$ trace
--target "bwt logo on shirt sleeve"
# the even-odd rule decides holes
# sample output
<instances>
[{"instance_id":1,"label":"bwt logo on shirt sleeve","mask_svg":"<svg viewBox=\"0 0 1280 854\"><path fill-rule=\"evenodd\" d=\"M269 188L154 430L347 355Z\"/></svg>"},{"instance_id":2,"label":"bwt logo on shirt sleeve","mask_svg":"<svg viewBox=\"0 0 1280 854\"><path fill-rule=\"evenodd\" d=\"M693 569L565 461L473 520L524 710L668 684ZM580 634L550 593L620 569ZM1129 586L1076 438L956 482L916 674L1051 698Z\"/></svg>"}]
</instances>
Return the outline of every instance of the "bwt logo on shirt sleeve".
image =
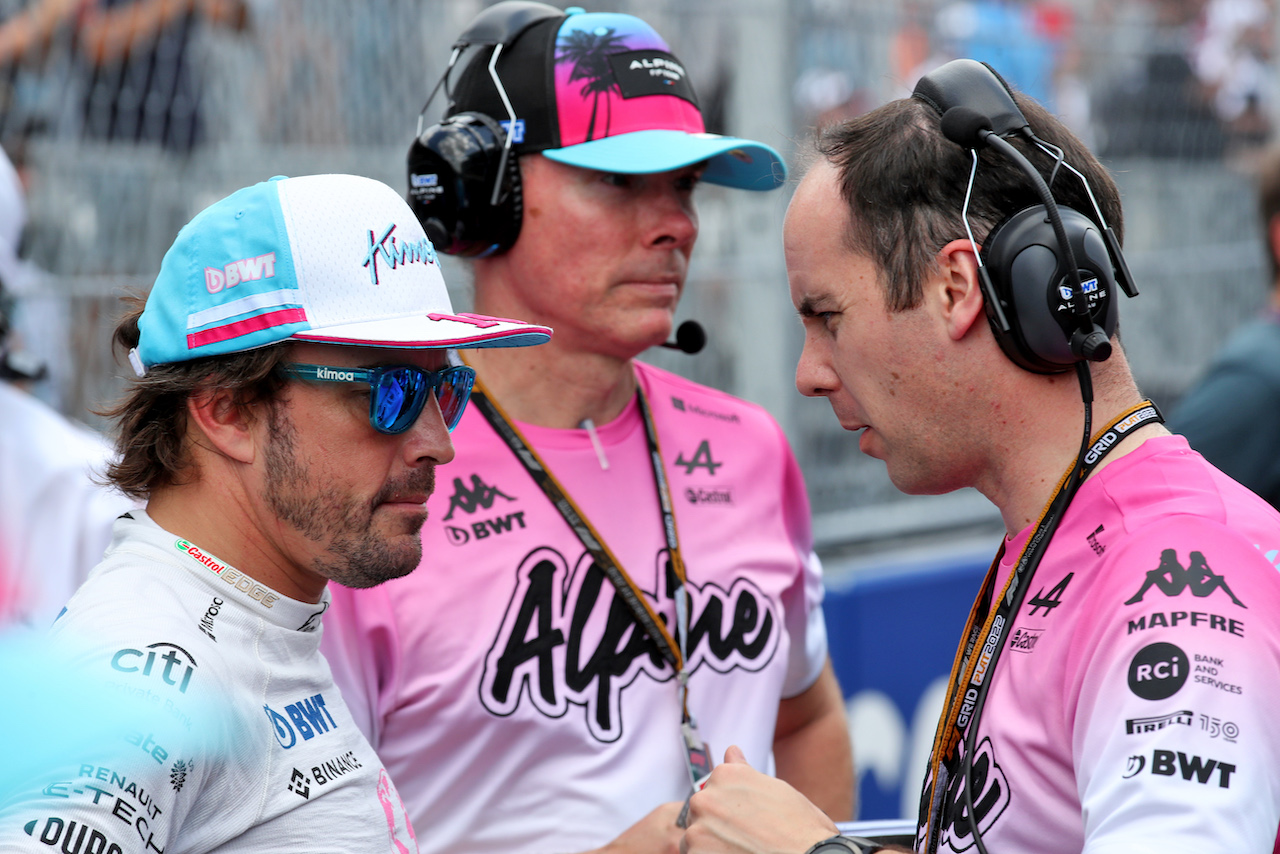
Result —
<instances>
[{"instance_id":1,"label":"bwt logo on shirt sleeve","mask_svg":"<svg viewBox=\"0 0 1280 854\"><path fill-rule=\"evenodd\" d=\"M205 267L205 285L208 292L214 294L237 285L242 282L259 280L265 278L273 278L276 259L275 252L271 252L257 256L233 261L221 268Z\"/></svg>"},{"instance_id":2,"label":"bwt logo on shirt sleeve","mask_svg":"<svg viewBox=\"0 0 1280 854\"><path fill-rule=\"evenodd\" d=\"M283 749L291 749L297 742L299 733L305 742L328 732L338 726L326 707L325 700L320 692L312 696L285 706L285 715L278 712L267 705L262 706L272 726L277 740Z\"/></svg>"}]
</instances>

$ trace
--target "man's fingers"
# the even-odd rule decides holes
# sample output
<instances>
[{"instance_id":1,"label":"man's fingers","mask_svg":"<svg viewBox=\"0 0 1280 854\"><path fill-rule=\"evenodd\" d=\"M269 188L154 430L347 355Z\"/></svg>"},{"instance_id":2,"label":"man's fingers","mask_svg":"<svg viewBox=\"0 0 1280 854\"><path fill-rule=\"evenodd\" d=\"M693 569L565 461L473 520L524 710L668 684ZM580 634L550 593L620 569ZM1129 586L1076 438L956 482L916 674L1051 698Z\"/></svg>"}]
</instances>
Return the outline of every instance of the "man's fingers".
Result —
<instances>
[{"instance_id":1,"label":"man's fingers","mask_svg":"<svg viewBox=\"0 0 1280 854\"><path fill-rule=\"evenodd\" d=\"M749 764L746 759L745 755L741 749L736 745L731 745L726 751L724 759L725 763Z\"/></svg>"}]
</instances>

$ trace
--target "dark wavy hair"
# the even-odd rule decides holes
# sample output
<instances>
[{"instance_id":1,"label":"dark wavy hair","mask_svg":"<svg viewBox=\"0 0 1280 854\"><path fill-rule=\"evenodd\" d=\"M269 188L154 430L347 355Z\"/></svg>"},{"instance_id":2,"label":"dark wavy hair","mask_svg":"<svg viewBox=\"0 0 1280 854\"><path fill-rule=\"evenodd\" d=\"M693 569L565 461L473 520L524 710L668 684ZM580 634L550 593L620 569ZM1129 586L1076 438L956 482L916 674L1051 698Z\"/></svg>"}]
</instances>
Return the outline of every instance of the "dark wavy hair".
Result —
<instances>
[{"instance_id":1,"label":"dark wavy hair","mask_svg":"<svg viewBox=\"0 0 1280 854\"><path fill-rule=\"evenodd\" d=\"M106 481L131 497L146 499L156 487L181 483L191 465L187 419L187 402L193 393L208 389L232 390L237 406L247 407L264 401L274 406L287 379L280 367L291 351L287 341L262 348L228 355L206 357L149 367L145 376L132 379L124 395L116 403L98 414L114 419L118 433L116 444L118 459L107 468ZM145 303L140 296L126 297L128 308L114 332L113 346L125 354L139 342L138 321Z\"/></svg>"},{"instance_id":2,"label":"dark wavy hair","mask_svg":"<svg viewBox=\"0 0 1280 854\"><path fill-rule=\"evenodd\" d=\"M838 170L841 194L850 210L850 225L846 237L851 249L876 261L888 306L897 312L919 305L924 280L934 266L937 254L948 241L968 236L961 215L972 162L970 151L946 139L941 132L941 117L920 100L909 98L895 101L823 131L816 141L816 149ZM975 239L981 244L991 229L1006 217L1041 201L1027 177L1014 163L989 148L982 150L968 215ZM1030 98L1015 92L1013 97L1038 137L1064 150L1065 161L1087 177L1108 224L1123 238L1123 219L1118 188L1105 168L1059 120ZM1064 168L1052 175L1053 158L1020 138L1011 141L1043 174L1059 204L1074 208L1096 222L1097 217L1087 192L1077 177Z\"/></svg>"}]
</instances>

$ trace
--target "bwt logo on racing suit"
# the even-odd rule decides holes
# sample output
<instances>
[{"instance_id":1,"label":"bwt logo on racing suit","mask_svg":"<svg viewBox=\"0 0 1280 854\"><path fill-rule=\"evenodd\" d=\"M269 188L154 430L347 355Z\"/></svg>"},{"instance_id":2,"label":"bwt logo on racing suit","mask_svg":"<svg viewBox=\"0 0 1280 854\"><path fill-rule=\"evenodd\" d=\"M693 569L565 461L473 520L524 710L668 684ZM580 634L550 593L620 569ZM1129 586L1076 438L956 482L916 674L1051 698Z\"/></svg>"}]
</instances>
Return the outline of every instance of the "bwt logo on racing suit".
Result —
<instances>
[{"instance_id":1,"label":"bwt logo on racing suit","mask_svg":"<svg viewBox=\"0 0 1280 854\"><path fill-rule=\"evenodd\" d=\"M272 724L277 739L283 749L291 749L297 742L298 733L306 741L323 734L338 726L326 707L325 701L321 692L300 701L285 705L285 716L266 705L262 708Z\"/></svg>"},{"instance_id":2,"label":"bwt logo on racing suit","mask_svg":"<svg viewBox=\"0 0 1280 854\"><path fill-rule=\"evenodd\" d=\"M673 679L673 670L588 553L572 569L561 553L543 546L530 553L516 570L517 586L486 659L480 690L482 704L494 715L511 715L525 696L542 715L557 718L566 714L569 702L583 706L589 731L598 741L613 742L622 735L621 693L642 672L658 683ZM691 601L687 672L693 672L704 663L721 674L737 667L754 673L764 668L775 653L783 624L774 604L748 579L737 578L727 591L714 585L687 585ZM645 593L666 626L674 625L673 582L661 598ZM660 577L674 579L665 548L657 556Z\"/></svg>"}]
</instances>

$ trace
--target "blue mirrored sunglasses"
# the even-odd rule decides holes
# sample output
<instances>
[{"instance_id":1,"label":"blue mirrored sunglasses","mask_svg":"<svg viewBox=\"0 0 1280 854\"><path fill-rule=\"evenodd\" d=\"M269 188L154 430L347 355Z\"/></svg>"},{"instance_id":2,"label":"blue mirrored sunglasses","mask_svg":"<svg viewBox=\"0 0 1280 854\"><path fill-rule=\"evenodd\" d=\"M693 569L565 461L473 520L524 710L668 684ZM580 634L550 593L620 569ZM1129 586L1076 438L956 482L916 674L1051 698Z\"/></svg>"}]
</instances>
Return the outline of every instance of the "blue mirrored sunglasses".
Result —
<instances>
[{"instance_id":1,"label":"blue mirrored sunglasses","mask_svg":"<svg viewBox=\"0 0 1280 854\"><path fill-rule=\"evenodd\" d=\"M433 392L448 430L453 431L461 419L475 382L475 370L466 366L457 366L431 371L412 366L383 366L367 369L291 363L284 366L286 373L303 381L365 383L371 387L369 418L374 429L385 434L398 434L407 430L415 423Z\"/></svg>"}]
</instances>

